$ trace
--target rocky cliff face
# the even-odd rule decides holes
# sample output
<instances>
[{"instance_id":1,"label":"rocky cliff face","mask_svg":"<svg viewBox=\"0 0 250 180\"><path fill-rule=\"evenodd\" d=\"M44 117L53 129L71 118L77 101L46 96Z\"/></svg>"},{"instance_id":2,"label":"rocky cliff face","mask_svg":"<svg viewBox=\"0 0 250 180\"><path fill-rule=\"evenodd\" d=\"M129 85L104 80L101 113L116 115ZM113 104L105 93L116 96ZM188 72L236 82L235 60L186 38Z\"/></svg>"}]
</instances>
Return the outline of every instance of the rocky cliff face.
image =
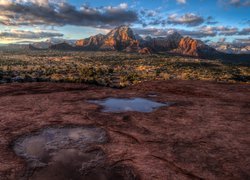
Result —
<instances>
[{"instance_id":1,"label":"rocky cliff face","mask_svg":"<svg viewBox=\"0 0 250 180\"><path fill-rule=\"evenodd\" d=\"M77 40L75 44L77 48L78 47L83 47L87 45L89 41L90 38L86 38L86 39Z\"/></svg>"},{"instance_id":2,"label":"rocky cliff face","mask_svg":"<svg viewBox=\"0 0 250 180\"><path fill-rule=\"evenodd\" d=\"M107 35L101 48L108 49L120 50L124 50L125 49L136 41L135 35L134 34L132 30L132 29L127 26L119 26L119 27L112 30Z\"/></svg>"},{"instance_id":3,"label":"rocky cliff face","mask_svg":"<svg viewBox=\"0 0 250 180\"><path fill-rule=\"evenodd\" d=\"M93 50L98 50L103 43L105 38L106 38L106 36L102 34L97 34L99 35L92 36L88 38L84 39L83 39L76 41L76 47L84 49Z\"/></svg>"},{"instance_id":4,"label":"rocky cliff face","mask_svg":"<svg viewBox=\"0 0 250 180\"><path fill-rule=\"evenodd\" d=\"M177 53L183 55L193 56L198 57L215 56L219 54L215 49L208 46L201 41L193 39L189 37L182 37L179 33L175 32L170 34L165 37L159 37L155 38L149 37L143 38L138 35L134 34L132 29L127 26L120 26L110 31L107 35L98 34L98 35L76 41L76 48L82 50L113 50L129 52L141 53L145 54L144 51L148 54L152 52L168 52ZM65 44L59 44L61 45L56 45L51 48L55 49L59 48L62 49L66 49L67 47L71 50L71 46L69 47Z\"/></svg>"},{"instance_id":5,"label":"rocky cliff face","mask_svg":"<svg viewBox=\"0 0 250 180\"><path fill-rule=\"evenodd\" d=\"M76 41L76 46L79 47L83 47L81 48L96 50L94 49L105 50L118 50L120 51L125 49L134 43L135 43L136 39L132 29L127 26L120 26L112 30L106 35L99 34L95 36L92 36L89 38L84 39Z\"/></svg>"},{"instance_id":6,"label":"rocky cliff face","mask_svg":"<svg viewBox=\"0 0 250 180\"><path fill-rule=\"evenodd\" d=\"M125 51L131 53L135 53L139 51L141 49L139 45L140 42L137 40L133 40L135 41L132 41L130 45L127 47L126 47Z\"/></svg>"},{"instance_id":7,"label":"rocky cliff face","mask_svg":"<svg viewBox=\"0 0 250 180\"><path fill-rule=\"evenodd\" d=\"M173 52L184 55L199 57L211 56L215 56L220 54L213 48L212 48L205 44L201 41L193 39L189 37L184 37L186 38L182 38L179 43L178 48L174 49Z\"/></svg>"},{"instance_id":8,"label":"rocky cliff face","mask_svg":"<svg viewBox=\"0 0 250 180\"><path fill-rule=\"evenodd\" d=\"M165 37L160 37L156 38L146 37L143 43L144 48L145 47L149 47L154 50L157 51L168 51L177 48L182 37L179 33L175 32L174 33L169 35Z\"/></svg>"}]
</instances>

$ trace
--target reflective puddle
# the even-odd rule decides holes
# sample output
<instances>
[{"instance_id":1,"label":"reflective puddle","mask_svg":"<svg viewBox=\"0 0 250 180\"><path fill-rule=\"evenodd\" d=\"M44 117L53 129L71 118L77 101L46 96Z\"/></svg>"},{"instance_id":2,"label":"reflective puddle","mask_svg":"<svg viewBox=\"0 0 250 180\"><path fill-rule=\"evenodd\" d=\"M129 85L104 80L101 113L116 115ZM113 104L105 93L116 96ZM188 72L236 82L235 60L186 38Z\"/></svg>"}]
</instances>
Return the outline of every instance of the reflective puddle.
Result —
<instances>
[{"instance_id":1,"label":"reflective puddle","mask_svg":"<svg viewBox=\"0 0 250 180\"><path fill-rule=\"evenodd\" d=\"M161 103L153 101L148 99L142 98L106 98L108 99L98 100L89 100L89 102L97 104L103 106L102 112L124 112L131 111L144 112L146 113L151 112L161 107L168 106L172 105L170 104L172 103Z\"/></svg>"},{"instance_id":2,"label":"reflective puddle","mask_svg":"<svg viewBox=\"0 0 250 180\"><path fill-rule=\"evenodd\" d=\"M50 159L53 156L54 152L58 152L60 150L68 147L72 148L81 149L85 148L88 144L99 143L103 143L107 141L106 133L103 129L97 128L49 128L43 130L40 132L31 136L24 137L17 140L14 146L14 150L18 156L23 157L28 160L30 164L32 164L37 167L38 166L42 166L46 164Z\"/></svg>"},{"instance_id":3,"label":"reflective puddle","mask_svg":"<svg viewBox=\"0 0 250 180\"><path fill-rule=\"evenodd\" d=\"M98 180L121 179L138 179L133 170L129 167L122 165L110 166L107 160L107 158L104 152L98 145L107 143L108 139L106 131L100 128L77 127L75 128L48 128L32 134L19 138L14 145L14 150L17 155L27 160L28 166L26 171L22 178L24 179L39 180L70 180L68 179L77 180Z\"/></svg>"}]
</instances>

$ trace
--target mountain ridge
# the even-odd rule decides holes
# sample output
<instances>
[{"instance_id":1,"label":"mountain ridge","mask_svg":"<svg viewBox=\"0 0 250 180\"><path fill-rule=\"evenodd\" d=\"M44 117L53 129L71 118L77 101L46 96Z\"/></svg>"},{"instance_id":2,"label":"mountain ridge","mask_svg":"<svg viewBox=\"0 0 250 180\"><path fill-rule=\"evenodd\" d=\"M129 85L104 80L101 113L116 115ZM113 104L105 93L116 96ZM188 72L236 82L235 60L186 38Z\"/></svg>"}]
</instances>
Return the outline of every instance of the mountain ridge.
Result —
<instances>
[{"instance_id":1,"label":"mountain ridge","mask_svg":"<svg viewBox=\"0 0 250 180\"><path fill-rule=\"evenodd\" d=\"M173 32L165 37L152 37L150 36L143 38L137 34L134 34L133 30L129 26L123 25L113 29L108 33L106 35L102 34L98 34L84 39L76 40L74 46L70 45L65 42L58 44L54 44L49 47L49 49L58 50L73 50L104 51L121 51L131 53L148 54L162 52L177 54L186 56L206 58L219 58L225 55L225 53L217 51L215 48L209 46L202 41L194 39L190 37L184 37L177 32Z\"/></svg>"}]
</instances>

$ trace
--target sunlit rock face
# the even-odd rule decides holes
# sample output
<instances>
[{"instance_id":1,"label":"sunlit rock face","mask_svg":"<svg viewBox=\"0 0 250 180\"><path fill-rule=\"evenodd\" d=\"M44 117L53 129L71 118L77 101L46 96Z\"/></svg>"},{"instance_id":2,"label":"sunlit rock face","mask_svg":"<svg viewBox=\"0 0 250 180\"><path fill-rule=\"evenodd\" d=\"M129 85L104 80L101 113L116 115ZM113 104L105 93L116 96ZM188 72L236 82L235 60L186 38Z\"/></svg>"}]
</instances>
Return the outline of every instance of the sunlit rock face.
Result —
<instances>
[{"instance_id":1,"label":"sunlit rock face","mask_svg":"<svg viewBox=\"0 0 250 180\"><path fill-rule=\"evenodd\" d=\"M137 52L140 54L145 54L149 55L152 54L152 50L149 48L146 47L141 49Z\"/></svg>"},{"instance_id":2,"label":"sunlit rock face","mask_svg":"<svg viewBox=\"0 0 250 180\"><path fill-rule=\"evenodd\" d=\"M103 49L111 49L122 50L131 45L136 39L132 29L127 26L120 26L112 30L108 33L103 45L102 46Z\"/></svg>"},{"instance_id":3,"label":"sunlit rock face","mask_svg":"<svg viewBox=\"0 0 250 180\"><path fill-rule=\"evenodd\" d=\"M78 40L77 40L75 45L78 47L83 47L87 45L89 41L89 38L84 39Z\"/></svg>"},{"instance_id":4,"label":"sunlit rock face","mask_svg":"<svg viewBox=\"0 0 250 180\"><path fill-rule=\"evenodd\" d=\"M135 35L133 31L129 26L124 25L116 28L112 30L106 35L100 34L76 41L75 45L77 50L90 50L113 51L122 51L130 53L149 54L153 52L167 52L197 57L219 57L221 54L213 48L207 45L201 41L193 39L189 37L185 37L181 36L178 32L174 31L169 33L162 37L152 37L148 36L143 38L138 35ZM71 50L73 48L64 44L55 45L50 48L55 49L60 49L64 50L67 49Z\"/></svg>"},{"instance_id":5,"label":"sunlit rock face","mask_svg":"<svg viewBox=\"0 0 250 180\"><path fill-rule=\"evenodd\" d=\"M76 47L81 48L87 49L90 50L98 50L103 43L106 36L102 34L97 34L97 35L89 37L90 38L83 39L76 41Z\"/></svg>"},{"instance_id":6,"label":"sunlit rock face","mask_svg":"<svg viewBox=\"0 0 250 180\"><path fill-rule=\"evenodd\" d=\"M135 43L139 44L138 40L137 42L133 32L132 29L127 26L120 26L112 30L106 35L99 34L95 36L91 36L90 38L83 39L76 41L76 46L79 47L92 50L96 49L103 50L123 50L132 45Z\"/></svg>"},{"instance_id":7,"label":"sunlit rock face","mask_svg":"<svg viewBox=\"0 0 250 180\"><path fill-rule=\"evenodd\" d=\"M178 47L174 52L185 55L194 56L204 56L208 55L210 56L215 55L219 55L217 51L215 49L208 46L204 43L201 41L193 39L189 37L185 37L180 40Z\"/></svg>"},{"instance_id":8,"label":"sunlit rock face","mask_svg":"<svg viewBox=\"0 0 250 180\"><path fill-rule=\"evenodd\" d=\"M186 38L182 38L179 44L178 51L179 49L180 53L187 55L196 56L198 56L198 48L199 50L198 46L202 46L202 44L196 40L192 39L188 37L184 37Z\"/></svg>"}]
</instances>

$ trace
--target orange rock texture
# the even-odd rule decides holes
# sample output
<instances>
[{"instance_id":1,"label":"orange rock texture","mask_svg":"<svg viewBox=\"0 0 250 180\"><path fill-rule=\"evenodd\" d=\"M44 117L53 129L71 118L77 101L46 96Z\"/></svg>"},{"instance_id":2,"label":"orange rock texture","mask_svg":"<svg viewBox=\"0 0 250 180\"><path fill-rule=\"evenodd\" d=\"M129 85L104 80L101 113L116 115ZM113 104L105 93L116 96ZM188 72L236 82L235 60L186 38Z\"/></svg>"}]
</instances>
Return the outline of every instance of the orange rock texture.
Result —
<instances>
[{"instance_id":1,"label":"orange rock texture","mask_svg":"<svg viewBox=\"0 0 250 180\"><path fill-rule=\"evenodd\" d=\"M141 49L137 52L140 54L152 54L152 52L150 48L149 48L146 47Z\"/></svg>"},{"instance_id":2,"label":"orange rock texture","mask_svg":"<svg viewBox=\"0 0 250 180\"><path fill-rule=\"evenodd\" d=\"M194 56L198 56L198 46L199 44L197 40L192 39L189 37L185 37L184 39L183 37L179 43L179 48L182 52L182 54Z\"/></svg>"}]
</instances>

